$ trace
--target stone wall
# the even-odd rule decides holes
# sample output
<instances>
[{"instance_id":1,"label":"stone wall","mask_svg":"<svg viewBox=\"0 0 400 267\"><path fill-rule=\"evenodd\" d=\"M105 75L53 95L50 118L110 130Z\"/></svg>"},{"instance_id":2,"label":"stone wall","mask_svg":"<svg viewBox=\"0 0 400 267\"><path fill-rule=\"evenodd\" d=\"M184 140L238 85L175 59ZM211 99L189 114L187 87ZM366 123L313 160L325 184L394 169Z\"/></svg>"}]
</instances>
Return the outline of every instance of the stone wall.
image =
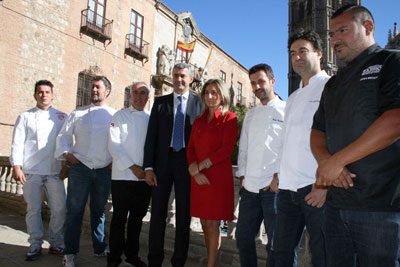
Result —
<instances>
[{"instance_id":1,"label":"stone wall","mask_svg":"<svg viewBox=\"0 0 400 267\"><path fill-rule=\"evenodd\" d=\"M120 110L123 106L125 88L137 80L143 80L150 83L151 67L154 60L150 57L148 62L144 63L129 56L124 57L125 36L129 31L131 8L144 16L144 24L145 30L142 38L153 45L154 1L150 0L133 1L108 1L105 18L113 20L112 42L108 46L84 34L80 34L81 11L87 8L87 0L72 1L68 0L3 0L0 4L0 15L2 19L2 25L0 29L0 55L2 59L0 66L0 91L2 95L0 102L0 111L2 115L0 121L0 133L3 137L0 141L0 155L9 155L12 132L12 127L3 124L13 124L20 113L34 106L35 102L33 96L35 81L42 79L49 79L54 85L54 107L69 113L76 107L76 96L79 73L94 66L99 67L112 83L113 89L108 101L109 105Z\"/></svg>"}]
</instances>

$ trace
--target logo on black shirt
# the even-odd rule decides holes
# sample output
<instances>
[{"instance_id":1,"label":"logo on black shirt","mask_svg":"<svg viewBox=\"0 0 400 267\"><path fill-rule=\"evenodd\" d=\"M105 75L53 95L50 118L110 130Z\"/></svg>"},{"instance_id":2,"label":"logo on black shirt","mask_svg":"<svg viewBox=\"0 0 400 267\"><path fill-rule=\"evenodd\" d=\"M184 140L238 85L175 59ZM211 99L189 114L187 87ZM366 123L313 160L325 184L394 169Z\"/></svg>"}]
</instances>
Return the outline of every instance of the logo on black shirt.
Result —
<instances>
[{"instance_id":1,"label":"logo on black shirt","mask_svg":"<svg viewBox=\"0 0 400 267\"><path fill-rule=\"evenodd\" d=\"M382 67L382 65L374 65L372 66L371 66L363 70L362 75L363 76L371 74L379 73Z\"/></svg>"}]
</instances>

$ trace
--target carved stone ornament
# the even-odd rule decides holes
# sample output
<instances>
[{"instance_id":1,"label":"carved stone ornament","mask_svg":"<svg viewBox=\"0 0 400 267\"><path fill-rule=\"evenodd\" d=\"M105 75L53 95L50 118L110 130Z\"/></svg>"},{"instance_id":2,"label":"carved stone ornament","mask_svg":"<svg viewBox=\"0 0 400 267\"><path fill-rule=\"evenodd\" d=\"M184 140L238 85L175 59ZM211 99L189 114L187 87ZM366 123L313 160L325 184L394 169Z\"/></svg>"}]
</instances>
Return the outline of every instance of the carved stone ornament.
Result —
<instances>
[{"instance_id":1,"label":"carved stone ornament","mask_svg":"<svg viewBox=\"0 0 400 267\"><path fill-rule=\"evenodd\" d=\"M191 18L185 18L184 20L183 18L183 23L182 27L183 29L184 41L185 43L189 43L190 41L190 36L191 36L193 31L192 26L190 19Z\"/></svg>"},{"instance_id":2,"label":"carved stone ornament","mask_svg":"<svg viewBox=\"0 0 400 267\"><path fill-rule=\"evenodd\" d=\"M103 75L103 71L99 66L95 65L96 66L90 66L89 69L86 69L82 72L87 75L96 76Z\"/></svg>"},{"instance_id":3,"label":"carved stone ornament","mask_svg":"<svg viewBox=\"0 0 400 267\"><path fill-rule=\"evenodd\" d=\"M157 74L160 75L171 76L172 72L173 65L175 57L175 52L170 49L167 45L163 45L158 49L157 56Z\"/></svg>"}]
</instances>

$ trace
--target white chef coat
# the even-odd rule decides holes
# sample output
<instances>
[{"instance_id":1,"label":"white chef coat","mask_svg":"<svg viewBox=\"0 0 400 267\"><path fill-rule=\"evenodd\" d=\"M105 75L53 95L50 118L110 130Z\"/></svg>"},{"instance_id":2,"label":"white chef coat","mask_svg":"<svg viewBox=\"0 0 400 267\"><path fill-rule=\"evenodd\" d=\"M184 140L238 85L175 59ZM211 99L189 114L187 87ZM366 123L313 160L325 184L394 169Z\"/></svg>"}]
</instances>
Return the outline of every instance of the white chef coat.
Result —
<instances>
[{"instance_id":1,"label":"white chef coat","mask_svg":"<svg viewBox=\"0 0 400 267\"><path fill-rule=\"evenodd\" d=\"M110 130L108 146L109 151L113 159L112 172L112 180L119 180L138 181L138 179L129 168L130 166L134 165L143 166L144 145L147 132L149 117L149 112L144 110L142 111L138 111L131 106L130 107L115 113L112 119Z\"/></svg>"},{"instance_id":2,"label":"white chef coat","mask_svg":"<svg viewBox=\"0 0 400 267\"><path fill-rule=\"evenodd\" d=\"M105 104L102 106L97 106L92 104L77 109L72 112L64 124L57 138L56 146L55 157L60 159L64 159L63 154L66 152L71 153L80 161L90 169L96 169L105 167L111 163L112 159L107 147L108 147L108 135L112 117L116 111Z\"/></svg>"},{"instance_id":3,"label":"white chef coat","mask_svg":"<svg viewBox=\"0 0 400 267\"><path fill-rule=\"evenodd\" d=\"M315 183L316 179L315 175L318 164L311 151L310 140L311 127L313 122L313 117L319 105L321 94L326 83L330 78L325 71L322 71L310 78L308 86L303 87L301 82L299 88L289 96L285 111L285 120L283 130L282 148L281 151L279 173L279 188L293 191Z\"/></svg>"},{"instance_id":4,"label":"white chef coat","mask_svg":"<svg viewBox=\"0 0 400 267\"><path fill-rule=\"evenodd\" d=\"M238 163L238 169L237 176L244 176L243 185L247 191L259 194L259 190L267 186L271 183L274 172L274 166L277 160L281 142L280 141L282 129L284 121L284 111L286 103L276 96L265 105L261 103L249 110L246 114L241 131L239 148Z\"/></svg>"},{"instance_id":5,"label":"white chef coat","mask_svg":"<svg viewBox=\"0 0 400 267\"><path fill-rule=\"evenodd\" d=\"M35 107L19 115L14 126L13 138L11 150L10 162L12 166L20 165L25 174L50 175L55 175L59 173L61 168L61 162L54 158L54 153L56 146L56 138L67 116L65 113L51 107L46 111Z\"/></svg>"}]
</instances>

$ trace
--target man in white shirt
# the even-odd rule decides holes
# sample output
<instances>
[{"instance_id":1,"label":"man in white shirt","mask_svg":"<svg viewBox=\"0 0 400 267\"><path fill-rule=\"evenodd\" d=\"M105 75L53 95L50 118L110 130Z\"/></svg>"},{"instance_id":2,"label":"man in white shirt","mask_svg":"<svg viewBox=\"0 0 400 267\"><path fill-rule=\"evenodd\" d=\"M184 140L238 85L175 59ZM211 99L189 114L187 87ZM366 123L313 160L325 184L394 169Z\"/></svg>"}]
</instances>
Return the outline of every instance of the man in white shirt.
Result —
<instances>
[{"instance_id":1,"label":"man in white shirt","mask_svg":"<svg viewBox=\"0 0 400 267\"><path fill-rule=\"evenodd\" d=\"M288 43L289 51L294 71L302 77L299 89L289 96L285 111L285 119L283 131L279 173L279 194L277 202L277 216L274 240L274 252L276 266L292 266L297 264L297 249L305 226L310 236L310 248L312 256L312 263L314 267L325 266L325 251L321 225L322 226L326 189L315 186L317 163L310 149L310 136L314 113L318 107L321 94L325 84L331 78L321 69L322 47L322 41L316 32L305 32L301 30L290 37Z\"/></svg>"},{"instance_id":2,"label":"man in white shirt","mask_svg":"<svg viewBox=\"0 0 400 267\"><path fill-rule=\"evenodd\" d=\"M64 237L65 243L64 258L63 262L64 266L71 267L75 266L75 257L79 250L79 243L83 216L86 203L90 193L90 215L92 238L94 252L96 256L106 256L108 248L105 241L104 228L105 217L104 210L109 194L111 182L111 170L110 166L112 159L110 154L107 148L109 131L112 117L116 111L112 108L107 106L106 101L111 91L111 84L107 78L103 76L98 76L93 79L91 91L91 105L85 106L72 111L60 132L57 138L57 145L55 155L56 158L65 159L69 165L69 171L67 193L67 204L66 229Z\"/></svg>"},{"instance_id":3,"label":"man in white shirt","mask_svg":"<svg viewBox=\"0 0 400 267\"><path fill-rule=\"evenodd\" d=\"M62 163L54 158L56 138L67 116L66 114L51 107L51 103L53 98L53 84L49 81L45 80L41 80L35 83L34 97L37 103L36 107L21 114L17 119L14 129L11 151L10 162L13 168L13 177L23 184L23 188L24 198L27 204L26 223L29 236L30 249L26 256L26 260L36 260L41 253L41 249L43 232L43 227L41 215L42 197L42 188L45 188L49 206L51 211L51 216L49 226L49 240L50 244L49 253L62 256L63 250L63 238L62 233L65 214L65 190L63 182L59 177Z\"/></svg>"},{"instance_id":4,"label":"man in white shirt","mask_svg":"<svg viewBox=\"0 0 400 267\"><path fill-rule=\"evenodd\" d=\"M252 267L257 265L257 258L255 242L255 238L260 229L261 222L264 220L264 224L268 239L267 249L268 253L267 266L274 266L273 245L276 211L276 203L278 188L277 178L274 168L277 161L280 145L280 141L284 117L285 102L280 99L274 92L275 81L272 68L266 64L258 64L249 69L249 75L252 88L255 95L260 101L258 105L249 110L246 114L241 131L240 140L238 162L238 175L240 178L241 187L240 192L239 215L237 224L236 235L237 244L239 251L241 266Z\"/></svg>"},{"instance_id":5,"label":"man in white shirt","mask_svg":"<svg viewBox=\"0 0 400 267\"><path fill-rule=\"evenodd\" d=\"M131 106L115 113L112 120L110 131L108 147L113 159L111 189L113 205L113 214L111 222L109 239L110 247L110 253L108 256L108 267L120 266L121 260L121 255L124 253L126 257L125 261L137 267L141 267L148 266L138 257L139 247L139 237L143 218L147 212L151 194L150 186L144 180L145 173L143 169L143 160L144 146L147 130L149 118L149 112L144 109L150 97L148 86L145 82L140 81L133 84L130 96ZM128 216L127 237L125 241L125 226Z\"/></svg>"}]
</instances>

